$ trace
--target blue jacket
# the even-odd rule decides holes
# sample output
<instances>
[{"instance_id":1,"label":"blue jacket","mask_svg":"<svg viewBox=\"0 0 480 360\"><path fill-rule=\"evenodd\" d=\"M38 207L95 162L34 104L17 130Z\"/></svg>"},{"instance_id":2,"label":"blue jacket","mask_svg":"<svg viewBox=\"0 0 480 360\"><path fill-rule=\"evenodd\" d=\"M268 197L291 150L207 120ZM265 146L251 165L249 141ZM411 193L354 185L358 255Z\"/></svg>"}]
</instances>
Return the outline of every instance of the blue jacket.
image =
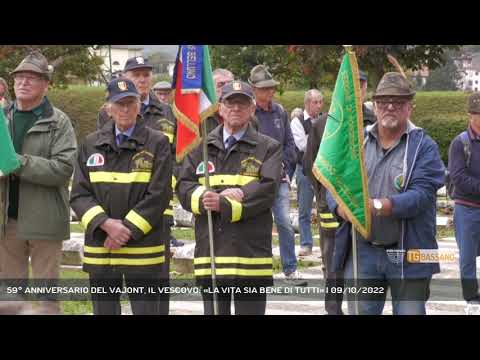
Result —
<instances>
[{"instance_id":1,"label":"blue jacket","mask_svg":"<svg viewBox=\"0 0 480 360\"><path fill-rule=\"evenodd\" d=\"M402 265L402 278L416 278L429 277L441 271L438 263L408 263L406 254L409 250L418 249L438 249L436 238L436 193L444 185L445 167L441 159L437 144L427 135L423 129L414 128L407 136L406 158L407 164L407 177L402 192L389 197L393 206L393 216L402 220L402 237L398 243L397 249L406 251ZM336 236L332 266L332 271L340 271L344 269L347 257L351 248L351 224L344 221L337 231ZM327 202L332 213L336 214L337 205L332 195L327 192ZM367 130L367 140L369 135Z\"/></svg>"},{"instance_id":2,"label":"blue jacket","mask_svg":"<svg viewBox=\"0 0 480 360\"><path fill-rule=\"evenodd\" d=\"M271 111L265 111L258 106L255 114L257 118L259 126L259 132L276 140L282 145L283 155L283 159L282 157L285 172L289 175L290 179L292 177L296 167L296 158L297 158L294 139L291 130L288 114L279 103L272 102Z\"/></svg>"}]
</instances>

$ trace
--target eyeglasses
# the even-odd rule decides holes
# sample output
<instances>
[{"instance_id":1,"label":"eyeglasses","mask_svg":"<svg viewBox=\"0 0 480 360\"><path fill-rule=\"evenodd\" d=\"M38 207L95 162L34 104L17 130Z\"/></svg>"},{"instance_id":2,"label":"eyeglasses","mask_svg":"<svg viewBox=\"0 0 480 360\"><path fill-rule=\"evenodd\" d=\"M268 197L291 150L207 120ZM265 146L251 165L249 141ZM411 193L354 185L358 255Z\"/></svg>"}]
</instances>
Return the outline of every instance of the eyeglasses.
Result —
<instances>
[{"instance_id":1,"label":"eyeglasses","mask_svg":"<svg viewBox=\"0 0 480 360\"><path fill-rule=\"evenodd\" d=\"M227 84L227 82L225 81L223 82L217 82L216 85L217 88L220 88Z\"/></svg>"},{"instance_id":2,"label":"eyeglasses","mask_svg":"<svg viewBox=\"0 0 480 360\"><path fill-rule=\"evenodd\" d=\"M252 103L249 101L242 100L236 99L231 100L227 99L222 103L229 109L233 109L236 105L241 110L245 110L249 107L250 107Z\"/></svg>"},{"instance_id":3,"label":"eyeglasses","mask_svg":"<svg viewBox=\"0 0 480 360\"><path fill-rule=\"evenodd\" d=\"M35 83L39 83L42 79L41 77L32 75L15 75L14 78L14 82L19 83L25 82L35 84Z\"/></svg>"},{"instance_id":4,"label":"eyeglasses","mask_svg":"<svg viewBox=\"0 0 480 360\"><path fill-rule=\"evenodd\" d=\"M385 110L388 109L389 105L392 105L392 108L395 110L400 110L404 105L408 103L408 101L407 101L389 99L387 100L379 100L375 101L376 106L381 110Z\"/></svg>"}]
</instances>

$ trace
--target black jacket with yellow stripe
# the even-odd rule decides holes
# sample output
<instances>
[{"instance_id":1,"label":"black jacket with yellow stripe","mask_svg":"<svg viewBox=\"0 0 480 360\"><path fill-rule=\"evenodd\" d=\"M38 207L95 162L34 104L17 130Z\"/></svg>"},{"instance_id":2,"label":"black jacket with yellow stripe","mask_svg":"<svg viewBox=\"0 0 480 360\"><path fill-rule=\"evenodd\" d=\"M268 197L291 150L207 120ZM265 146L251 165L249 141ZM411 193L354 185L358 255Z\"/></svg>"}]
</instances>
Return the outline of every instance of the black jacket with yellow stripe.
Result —
<instances>
[{"instance_id":1,"label":"black jacket with yellow stripe","mask_svg":"<svg viewBox=\"0 0 480 360\"><path fill-rule=\"evenodd\" d=\"M168 138L172 153L173 171L172 184L176 184L176 179L177 165L175 161L176 135L176 131L177 127L176 120L170 105L160 102L152 90L150 91L149 96L150 101L142 116L142 120L145 124L147 126L155 130L159 130ZM111 119L103 107L98 114L97 125L97 130L102 129L105 124L113 123ZM167 226L173 225L173 199L164 214L167 218Z\"/></svg>"},{"instance_id":2,"label":"black jacket with yellow stripe","mask_svg":"<svg viewBox=\"0 0 480 360\"><path fill-rule=\"evenodd\" d=\"M114 123L111 122L100 130L88 136L78 153L71 196L71 206L85 227L84 272L100 272L111 269L123 273L159 272L168 277L168 262L166 258L169 253L169 236L163 224L164 220L163 214L172 197L171 179L172 173L172 158L167 137L160 132L146 127L142 122L138 122L131 137L119 146L115 143ZM120 219L132 231L132 236L127 245L118 250L109 250L103 247L107 234L99 227L107 218Z\"/></svg>"},{"instance_id":3,"label":"black jacket with yellow stripe","mask_svg":"<svg viewBox=\"0 0 480 360\"><path fill-rule=\"evenodd\" d=\"M218 285L225 283L231 284L233 280L247 280L249 284L258 284L271 285L273 273L272 262L272 215L271 211L281 177L282 155L281 145L273 139L259 133L249 124L246 133L232 148L225 152L223 140L223 126L218 127L207 136L210 182L211 187L217 194L228 188L239 188L245 193L242 203L221 196L220 205L220 212L212 212L217 280ZM201 145L185 158L180 169L176 191L183 208L196 214L195 229L196 243L194 265L196 280L201 284L210 284L211 270L207 216L201 201L202 196L205 191L205 173Z\"/></svg>"}]
</instances>

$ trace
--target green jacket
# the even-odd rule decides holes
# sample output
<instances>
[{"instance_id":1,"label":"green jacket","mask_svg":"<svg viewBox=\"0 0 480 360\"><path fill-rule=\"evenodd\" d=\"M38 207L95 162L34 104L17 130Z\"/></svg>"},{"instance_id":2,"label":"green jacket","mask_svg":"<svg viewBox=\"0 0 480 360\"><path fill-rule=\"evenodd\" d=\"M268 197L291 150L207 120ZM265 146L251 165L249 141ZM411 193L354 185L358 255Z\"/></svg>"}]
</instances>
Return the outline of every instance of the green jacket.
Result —
<instances>
[{"instance_id":1,"label":"green jacket","mask_svg":"<svg viewBox=\"0 0 480 360\"><path fill-rule=\"evenodd\" d=\"M69 226L70 212L68 187L73 171L77 145L75 133L71 122L67 115L58 109L53 107L48 101L43 115L27 133L23 145L21 154L18 155L22 165L15 175L20 178L19 199L19 210L16 236L20 239L27 240L43 240L62 241L70 238L70 230ZM14 109L12 104L5 111L11 134L14 135L15 127L12 119ZM1 180L0 187L6 186L8 192L8 182L6 178ZM4 201L3 206L4 214L7 214L8 206L8 201Z\"/></svg>"}]
</instances>

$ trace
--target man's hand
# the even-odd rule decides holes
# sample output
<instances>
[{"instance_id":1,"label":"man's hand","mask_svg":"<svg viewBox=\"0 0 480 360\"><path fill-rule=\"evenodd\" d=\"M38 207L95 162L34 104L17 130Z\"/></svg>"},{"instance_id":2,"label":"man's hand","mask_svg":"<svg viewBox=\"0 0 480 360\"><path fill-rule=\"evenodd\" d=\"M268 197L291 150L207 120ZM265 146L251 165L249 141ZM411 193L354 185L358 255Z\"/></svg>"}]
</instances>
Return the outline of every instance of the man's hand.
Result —
<instances>
[{"instance_id":1,"label":"man's hand","mask_svg":"<svg viewBox=\"0 0 480 360\"><path fill-rule=\"evenodd\" d=\"M109 238L115 243L120 246L125 245L129 240L131 236L131 231L125 226L121 220L113 219L108 219L99 227L107 233Z\"/></svg>"},{"instance_id":2,"label":"man's hand","mask_svg":"<svg viewBox=\"0 0 480 360\"><path fill-rule=\"evenodd\" d=\"M110 250L117 250L121 248L122 246L113 241L108 235L104 243L104 247Z\"/></svg>"},{"instance_id":3,"label":"man's hand","mask_svg":"<svg viewBox=\"0 0 480 360\"><path fill-rule=\"evenodd\" d=\"M230 188L221 192L220 195L224 196L241 203L243 201L244 195L243 191L241 189L237 188Z\"/></svg>"},{"instance_id":4,"label":"man's hand","mask_svg":"<svg viewBox=\"0 0 480 360\"><path fill-rule=\"evenodd\" d=\"M210 191L206 191L208 192L205 192L202 198L202 202L205 209L213 211L220 212L220 194Z\"/></svg>"}]
</instances>

